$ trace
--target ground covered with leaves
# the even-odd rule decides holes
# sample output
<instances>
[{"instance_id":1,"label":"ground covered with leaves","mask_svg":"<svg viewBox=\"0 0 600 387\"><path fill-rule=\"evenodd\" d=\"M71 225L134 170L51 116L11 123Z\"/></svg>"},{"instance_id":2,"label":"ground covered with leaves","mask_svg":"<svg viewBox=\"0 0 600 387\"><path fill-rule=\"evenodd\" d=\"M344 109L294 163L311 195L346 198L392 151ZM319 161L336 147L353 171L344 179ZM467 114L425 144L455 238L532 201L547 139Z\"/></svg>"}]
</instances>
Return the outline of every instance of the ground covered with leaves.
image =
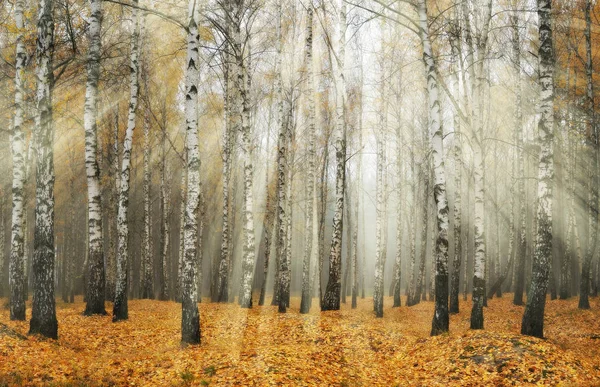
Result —
<instances>
[{"instance_id":1,"label":"ground covered with leaves","mask_svg":"<svg viewBox=\"0 0 600 387\"><path fill-rule=\"evenodd\" d=\"M378 319L372 314L372 299L359 300L358 309L352 311L347 303L340 311L320 313L316 304L309 315L299 315L299 299L292 299L292 306L286 314L278 314L276 307L267 306L244 310L235 305L200 303L202 345L184 347L180 345L180 304L147 300L130 300L128 322L111 323L111 316L83 317L84 304L80 298L75 304L58 303L59 340L51 340L27 336L28 322L10 322L7 309L0 310L0 385L98 386L123 385L138 386L235 385L239 386L264 385L402 386L463 385L600 385L600 300L592 298L592 310L577 310L577 299L548 301L546 308L545 340L519 335L523 307L513 306L509 294L501 299L491 300L485 311L485 331L469 331L470 302L461 302L461 314L451 316L450 334L429 338L433 303L425 302L413 307L391 308L392 300L386 297L385 318ZM113 307L107 302L107 312Z\"/></svg>"}]
</instances>

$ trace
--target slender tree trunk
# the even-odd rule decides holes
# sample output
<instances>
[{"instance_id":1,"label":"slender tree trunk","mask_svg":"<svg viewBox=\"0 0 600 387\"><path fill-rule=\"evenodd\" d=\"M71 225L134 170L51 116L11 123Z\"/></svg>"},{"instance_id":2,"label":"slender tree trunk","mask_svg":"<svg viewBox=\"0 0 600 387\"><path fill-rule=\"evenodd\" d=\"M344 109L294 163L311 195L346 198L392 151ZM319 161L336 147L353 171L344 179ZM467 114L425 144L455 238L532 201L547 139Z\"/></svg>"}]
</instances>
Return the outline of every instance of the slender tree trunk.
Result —
<instances>
[{"instance_id":1,"label":"slender tree trunk","mask_svg":"<svg viewBox=\"0 0 600 387\"><path fill-rule=\"evenodd\" d=\"M403 184L402 177L403 173L402 158L402 140L401 127L399 124L396 130L396 158L397 180L397 201L398 205L396 211L396 252L394 272L393 307L401 307L401 279L402 257L402 252L403 246L402 242L403 234L403 228L402 223L403 217L402 210L404 202L403 199ZM397 99L398 106L400 106L400 98Z\"/></svg>"},{"instance_id":2,"label":"slender tree trunk","mask_svg":"<svg viewBox=\"0 0 600 387\"><path fill-rule=\"evenodd\" d=\"M85 141L85 159L88 194L88 230L89 238L88 265L88 281L87 302L84 314L89 315L98 314L107 315L104 304L105 294L105 282L102 219L102 209L100 179L100 172L97 160L97 110L98 86L100 71L101 32L102 12L100 0L90 0L89 45L87 63L87 74L86 93L84 113Z\"/></svg>"},{"instance_id":3,"label":"slender tree trunk","mask_svg":"<svg viewBox=\"0 0 600 387\"><path fill-rule=\"evenodd\" d=\"M311 304L310 283L310 271L313 246L312 245L314 237L313 232L313 214L315 183L315 120L316 112L314 95L313 52L313 12L312 3L307 8L306 55L306 65L307 76L306 81L308 105L308 164L306 192L305 221L305 239L302 281L302 295L301 300L300 313L308 313Z\"/></svg>"},{"instance_id":4,"label":"slender tree trunk","mask_svg":"<svg viewBox=\"0 0 600 387\"><path fill-rule=\"evenodd\" d=\"M431 335L438 335L449 330L448 301L448 203L446 197L446 182L443 155L443 136L436 70L436 66L429 36L426 2L422 0L419 4L419 14L423 47L423 60L426 68L427 78L429 121L429 134L431 138L434 181L433 192L436 206L437 234L435 245L435 310L432 325Z\"/></svg>"},{"instance_id":5,"label":"slender tree trunk","mask_svg":"<svg viewBox=\"0 0 600 387\"><path fill-rule=\"evenodd\" d=\"M588 169L589 192L588 201L588 240L587 249L582 266L580 288L579 309L590 309L589 301L591 265L595 251L597 239L598 205L598 137L596 132L594 111L593 68L591 46L591 0L586 0L585 12L586 26L584 32L586 43L586 125L586 145L588 149L588 158L589 162Z\"/></svg>"},{"instance_id":6,"label":"slender tree trunk","mask_svg":"<svg viewBox=\"0 0 600 387\"><path fill-rule=\"evenodd\" d=\"M342 0L339 13L339 49L337 54L336 95L336 124L337 128L336 151L336 203L333 221L333 228L329 267L329 280L323 298L321 310L340 310L341 272L341 262L342 244L345 174L346 145L345 100L344 61L345 51L346 11L346 3Z\"/></svg>"},{"instance_id":7,"label":"slender tree trunk","mask_svg":"<svg viewBox=\"0 0 600 387\"><path fill-rule=\"evenodd\" d=\"M453 269L451 277L450 289L449 308L449 313L459 313L459 292L461 268L462 248L462 232L461 228L462 202L462 170L463 166L462 162L461 133L461 128L458 113L454 112L453 118L454 138L454 198L454 221L453 228L454 246ZM455 73L453 80L454 91L457 96L459 92L459 78L455 63L459 53L456 40L454 37L451 41L452 63Z\"/></svg>"},{"instance_id":8,"label":"slender tree trunk","mask_svg":"<svg viewBox=\"0 0 600 387\"><path fill-rule=\"evenodd\" d=\"M517 234L518 238L518 243L516 251L515 286L513 304L518 305L523 305L523 295L525 276L525 266L527 246L526 217L525 170L523 145L522 108L521 78L520 74L521 70L521 53L518 17L515 12L511 17L512 37L512 44L514 68L516 78L515 85L515 92L516 96L515 103L515 136L517 155L517 161L518 191L519 205L518 218L519 230Z\"/></svg>"},{"instance_id":9,"label":"slender tree trunk","mask_svg":"<svg viewBox=\"0 0 600 387\"><path fill-rule=\"evenodd\" d=\"M25 139L22 125L24 120L24 72L27 56L24 39L24 0L16 0L14 6L14 17L17 30L16 45L15 80L15 112L11 140L12 159L13 165L12 196L12 216L10 256L9 261L10 314L10 320L25 320L25 297L24 246L24 223L26 215L26 203L24 199L25 191L25 159L26 155L25 148Z\"/></svg>"},{"instance_id":10,"label":"slender tree trunk","mask_svg":"<svg viewBox=\"0 0 600 387\"><path fill-rule=\"evenodd\" d=\"M32 263L34 282L32 312L29 334L37 334L56 339L58 335L58 323L56 318L54 278L55 255L54 232L54 187L55 179L53 149L54 141L52 101L52 94L54 81L53 72L54 29L53 8L54 4L52 0L40 0L38 4L36 59L37 96L35 126L37 134L36 138L38 147L36 161L36 192L34 254ZM104 294L100 294L103 300Z\"/></svg>"},{"instance_id":11,"label":"slender tree trunk","mask_svg":"<svg viewBox=\"0 0 600 387\"><path fill-rule=\"evenodd\" d=\"M154 273L153 266L154 261L153 256L153 248L151 224L152 224L151 215L151 196L150 198L151 172L150 167L151 161L150 138L150 125L149 106L146 106L150 103L148 89L148 67L145 62L142 66L142 75L145 94L145 104L143 122L143 224L143 228L141 252L142 253L140 274L141 278L141 298L146 299L150 299L154 298L154 288L153 283ZM144 62L148 61L144 59Z\"/></svg>"},{"instance_id":12,"label":"slender tree trunk","mask_svg":"<svg viewBox=\"0 0 600 387\"><path fill-rule=\"evenodd\" d=\"M161 275L162 279L159 299L164 300L170 300L169 283L169 257L170 227L169 216L170 218L171 188L167 181L167 177L170 176L170 169L166 157L166 138L167 134L165 129L161 143L161 156L160 171L161 180L160 184L161 214L161 237L160 241L161 251Z\"/></svg>"},{"instance_id":13,"label":"slender tree trunk","mask_svg":"<svg viewBox=\"0 0 600 387\"><path fill-rule=\"evenodd\" d=\"M236 53L239 68L242 70L238 72L238 84L242 105L242 123L241 128L242 146L244 162L244 207L242 212L243 216L244 239L242 265L242 296L240 302L241 307L249 309L252 305L252 287L256 262L254 224L254 218L253 181L254 167L252 161L252 138L251 138L249 89L244 81L246 75L250 69L246 67L241 50ZM235 33L239 41L239 30Z\"/></svg>"},{"instance_id":14,"label":"slender tree trunk","mask_svg":"<svg viewBox=\"0 0 600 387\"><path fill-rule=\"evenodd\" d=\"M564 132L567 154L565 158L566 162L566 167L565 182L567 193L566 205L568 206L567 225L567 231L565 252L561 259L561 268L560 281L559 298L564 300L571 297L571 271L573 252L573 240L575 215L573 182L575 180L573 176L575 170L574 153L574 148L572 138L572 108L570 102L567 106L567 110L565 118L566 123ZM565 100L570 96L570 72L571 58L569 54L566 77Z\"/></svg>"},{"instance_id":15,"label":"slender tree trunk","mask_svg":"<svg viewBox=\"0 0 600 387\"><path fill-rule=\"evenodd\" d=\"M182 291L183 256L184 254L184 236L185 214L187 191L187 154L184 148L184 161L181 172L180 193L180 200L179 219L180 223L179 228L179 247L178 256L177 277L176 286L177 284L176 294L177 300L181 303ZM215 293L212 302L219 301ZM185 140L184 143L187 143L187 139L184 135Z\"/></svg>"},{"instance_id":16,"label":"slender tree trunk","mask_svg":"<svg viewBox=\"0 0 600 387\"><path fill-rule=\"evenodd\" d=\"M548 280L552 254L552 194L554 170L553 165L553 135L554 113L554 91L553 80L554 58L552 34L551 0L537 0L537 9L539 20L539 32L540 44L538 55L540 94L540 112L538 141L541 148L539 163L537 222L537 233L536 246L533 259L532 280L522 323L521 333L542 338L543 332L544 312Z\"/></svg>"},{"instance_id":17,"label":"slender tree trunk","mask_svg":"<svg viewBox=\"0 0 600 387\"><path fill-rule=\"evenodd\" d=\"M386 104L387 104L385 63L382 60L381 67L381 76L380 81L382 105L376 137L377 144L376 179L376 252L373 299L375 316L380 318L383 317L384 277L384 270L386 257L385 252L385 223L387 219L385 208L385 181L384 170L387 162L385 148L386 144L385 137L385 133L387 122L386 116L387 114Z\"/></svg>"},{"instance_id":18,"label":"slender tree trunk","mask_svg":"<svg viewBox=\"0 0 600 387\"><path fill-rule=\"evenodd\" d=\"M278 305L278 309L280 313L286 313L287 304L281 294L282 286L282 280L289 268L287 266L287 260L285 256L287 223L286 222L287 209L286 202L287 177L288 149L288 128L284 119L284 100L282 80L282 46L283 42L282 29L282 2L279 0L277 6L278 6L277 41L277 68L276 91L278 98L278 116L277 120L279 131L278 143L277 186L277 236L276 245L277 269L276 273L273 298L274 305Z\"/></svg>"},{"instance_id":19,"label":"slender tree trunk","mask_svg":"<svg viewBox=\"0 0 600 387\"><path fill-rule=\"evenodd\" d=\"M107 259L106 266L106 283L105 288L107 300L114 302L116 282L116 258L117 252L116 233L115 233L117 224L115 220L118 212L118 199L120 182L119 163L119 131L118 104L115 108L114 121L113 153L111 161L110 172L114 178L110 186L110 193L108 216L108 227L109 251L106 255Z\"/></svg>"},{"instance_id":20,"label":"slender tree trunk","mask_svg":"<svg viewBox=\"0 0 600 387\"><path fill-rule=\"evenodd\" d=\"M473 303L471 315L471 329L483 329L483 308L485 301L485 289L486 251L484 227L485 215L485 184L484 179L485 163L483 137L483 129L484 125L482 103L483 91L482 78L484 74L484 62L487 49L487 40L491 16L492 2L488 0L485 10L486 14L482 32L478 39L479 53L476 75L472 73L471 77L474 82L473 93L474 125L474 174L475 196L474 232L475 248L473 286ZM469 56L471 61L470 65L472 69L474 59L472 38L470 36L471 27L470 26L469 17L466 17L468 35L467 39L470 52ZM469 16L469 11L464 13Z\"/></svg>"},{"instance_id":21,"label":"slender tree trunk","mask_svg":"<svg viewBox=\"0 0 600 387\"><path fill-rule=\"evenodd\" d=\"M198 103L199 57L198 6L196 0L190 0L188 7L188 17L189 21L187 39L187 65L185 73L185 88L186 92L185 105L186 131L186 144L188 183L184 228L184 248L182 282L182 317L181 330L183 343L192 344L199 344L201 338L197 300L194 270L194 262L197 256L198 240L198 209L200 197L200 163L198 143Z\"/></svg>"},{"instance_id":22,"label":"slender tree trunk","mask_svg":"<svg viewBox=\"0 0 600 387\"><path fill-rule=\"evenodd\" d=\"M128 319L128 283L133 279L128 277L128 270L130 266L128 245L129 237L128 217L132 143L134 130L136 126L136 114L138 105L139 83L139 17L137 8L132 7L133 27L131 42L130 67L130 95L127 130L126 130L122 154L122 159L120 175L119 200L117 219L117 259L116 282L115 299L113 307L113 322ZM136 5L139 1L133 0Z\"/></svg>"},{"instance_id":23,"label":"slender tree trunk","mask_svg":"<svg viewBox=\"0 0 600 387\"><path fill-rule=\"evenodd\" d=\"M4 282L5 274L4 270L5 264L5 220L4 216L5 204L5 195L4 191L0 188L0 297L4 297Z\"/></svg>"}]
</instances>

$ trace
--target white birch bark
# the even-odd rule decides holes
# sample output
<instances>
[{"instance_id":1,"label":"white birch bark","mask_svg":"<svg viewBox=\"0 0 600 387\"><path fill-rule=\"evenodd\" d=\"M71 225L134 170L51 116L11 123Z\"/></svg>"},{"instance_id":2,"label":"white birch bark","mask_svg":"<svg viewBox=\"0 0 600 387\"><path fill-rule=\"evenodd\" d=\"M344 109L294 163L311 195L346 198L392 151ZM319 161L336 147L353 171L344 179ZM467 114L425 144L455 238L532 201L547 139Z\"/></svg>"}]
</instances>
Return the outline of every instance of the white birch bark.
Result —
<instances>
[{"instance_id":1,"label":"white birch bark","mask_svg":"<svg viewBox=\"0 0 600 387\"><path fill-rule=\"evenodd\" d=\"M454 210L453 208L454 222L453 227L454 247L453 268L450 287L449 310L450 313L459 313L459 291L461 263L463 251L462 250L462 217L462 171L463 165L462 160L461 125L458 112L454 111L453 120L454 134L453 138L454 144L453 154L454 158ZM453 84L454 92L458 99L459 89L459 72L456 64L459 54L457 38L453 37L451 41L452 68L456 74L453 77Z\"/></svg>"},{"instance_id":2,"label":"white birch bark","mask_svg":"<svg viewBox=\"0 0 600 387\"><path fill-rule=\"evenodd\" d=\"M537 8L539 23L539 33L540 45L538 51L538 63L540 94L540 116L538 124L538 142L541 148L540 152L537 194L538 203L537 210L537 236L533 259L532 276L530 288L527 297L527 302L522 322L521 333L542 338L543 334L544 312L552 253L552 195L554 171L553 158L554 93L553 77L554 69L554 57L552 35L552 29L551 0L537 0Z\"/></svg>"},{"instance_id":3,"label":"white birch bark","mask_svg":"<svg viewBox=\"0 0 600 387\"><path fill-rule=\"evenodd\" d=\"M285 257L286 239L286 231L287 227L286 220L286 191L288 147L288 129L284 119L284 100L282 80L282 46L283 42L282 27L282 1L280 0L277 3L278 22L277 20L277 36L276 91L278 102L278 106L277 125L279 129L278 144L277 183L277 230L276 247L277 267L272 305L273 304L278 305L278 309L280 313L285 313L287 309L287 305L281 296L281 283L285 277L285 273L288 269Z\"/></svg>"},{"instance_id":4,"label":"white birch bark","mask_svg":"<svg viewBox=\"0 0 600 387\"><path fill-rule=\"evenodd\" d=\"M25 0L16 0L14 6L14 17L17 30L16 45L15 78L15 112L11 137L11 145L13 168L12 193L12 217L9 264L10 320L25 320L25 284L24 261L24 242L25 236L23 228L24 219L26 214L24 197L25 185L25 139L22 126L24 118L24 70L27 57L24 39L25 26L23 13Z\"/></svg>"},{"instance_id":5,"label":"white birch bark","mask_svg":"<svg viewBox=\"0 0 600 387\"><path fill-rule=\"evenodd\" d=\"M307 9L305 53L306 57L305 69L306 67L306 89L308 108L308 147L307 152L308 170L306 176L305 224L305 237L302 280L302 295L301 300L300 313L308 313L310 306L310 276L312 245L314 239L313 230L314 205L315 189L315 122L316 112L315 108L314 87L313 60L312 62L313 48L313 8L311 2Z\"/></svg>"},{"instance_id":6,"label":"white birch bark","mask_svg":"<svg viewBox=\"0 0 600 387\"><path fill-rule=\"evenodd\" d=\"M339 33L338 51L336 58L337 65L336 80L336 129L337 135L335 148L336 150L336 184L335 211L333 221L333 229L330 253L329 272L329 279L324 295L321 310L340 310L342 238L345 180L346 138L345 111L345 88L344 67L346 20L346 3L342 0L340 5L338 35Z\"/></svg>"},{"instance_id":7,"label":"white birch bark","mask_svg":"<svg viewBox=\"0 0 600 387\"><path fill-rule=\"evenodd\" d=\"M5 260L5 219L4 215L5 205L5 193L0 187L0 282L0 297L4 297L4 282L5 274L4 270Z\"/></svg>"},{"instance_id":8,"label":"white birch bark","mask_svg":"<svg viewBox=\"0 0 600 387\"><path fill-rule=\"evenodd\" d=\"M150 100L148 88L148 69L147 58L143 58L142 75L145 98L143 125L143 228L141 252L141 298L148 299L154 298L153 280L154 276L153 263L153 249L151 223L151 200L150 196L151 174L150 166L151 160L150 137L150 115L149 108ZM145 17L142 20L142 41L145 45ZM141 57L148 56L145 52Z\"/></svg>"},{"instance_id":9,"label":"white birch bark","mask_svg":"<svg viewBox=\"0 0 600 387\"><path fill-rule=\"evenodd\" d=\"M591 265L596 250L598 227L598 140L596 128L594 109L593 70L591 39L591 14L592 0L586 0L585 7L585 11L586 27L584 33L586 44L586 61L585 65L586 77L586 123L585 128L586 143L588 158L588 184L589 189L588 194L588 237L586 253L582 265L580 286L579 309L590 309L589 299L591 274Z\"/></svg>"},{"instance_id":10,"label":"white birch bark","mask_svg":"<svg viewBox=\"0 0 600 387\"><path fill-rule=\"evenodd\" d=\"M385 257L385 223L387 220L387 214L385 210L385 194L386 189L385 182L384 171L386 163L386 157L385 146L386 148L385 134L387 122L387 100L386 73L385 63L382 59L381 66L380 81L381 109L376 137L377 144L376 179L376 251L373 300L374 306L374 310L376 317L383 317L384 276ZM382 41L382 46L386 43Z\"/></svg>"},{"instance_id":11,"label":"white birch bark","mask_svg":"<svg viewBox=\"0 0 600 387\"><path fill-rule=\"evenodd\" d=\"M85 315L99 314L103 315L107 314L104 304L105 292L105 282L102 219L102 208L100 178L100 172L97 159L97 143L98 87L100 71L101 27L103 15L100 0L90 0L90 18L88 34L89 46L87 60L87 79L84 112L85 144L85 160L87 183L88 215L88 232L89 236L88 253L88 282Z\"/></svg>"},{"instance_id":12,"label":"white birch bark","mask_svg":"<svg viewBox=\"0 0 600 387\"><path fill-rule=\"evenodd\" d=\"M189 344L195 344L200 343L200 332L199 315L197 303L196 287L194 283L194 262L197 256L198 240L198 209L200 197L200 163L198 141L198 102L199 56L198 7L196 0L190 0L188 7L187 55L185 77L185 89L186 93L185 102L186 136L187 170L188 181L184 227L184 249L182 279L182 342Z\"/></svg>"},{"instance_id":13,"label":"white birch bark","mask_svg":"<svg viewBox=\"0 0 600 387\"><path fill-rule=\"evenodd\" d=\"M139 86L139 13L136 7L132 7L133 29L131 38L130 69L130 94L127 127L124 140L120 176L119 199L117 218L117 259L116 282L115 299L113 307L113 322L128 319L128 282L132 280L128 277L128 246L129 230L127 220L129 205L129 196L133 134L136 126L136 116L138 104ZM139 1L133 0L136 6Z\"/></svg>"},{"instance_id":14,"label":"white birch bark","mask_svg":"<svg viewBox=\"0 0 600 387\"><path fill-rule=\"evenodd\" d=\"M170 281L169 270L170 232L170 224L169 219L171 212L171 186L166 180L171 173L166 156L166 138L167 134L165 130L163 134L161 145L161 157L160 172L161 180L160 184L161 208L161 238L160 242L161 248L161 272L162 280L160 294L160 300L169 300L170 296L169 281Z\"/></svg>"},{"instance_id":15,"label":"white birch bark","mask_svg":"<svg viewBox=\"0 0 600 387\"><path fill-rule=\"evenodd\" d=\"M114 297L116 278L116 257L117 253L116 228L116 216L118 212L118 202L120 174L119 171L119 125L118 104L114 110L114 123L113 132L112 155L110 169L110 173L113 177L113 181L110 185L110 198L108 201L109 207L108 214L108 227L109 249L106 261L106 284L105 288L107 297L107 300L114 302Z\"/></svg>"},{"instance_id":16,"label":"white birch bark","mask_svg":"<svg viewBox=\"0 0 600 387\"><path fill-rule=\"evenodd\" d=\"M518 180L518 195L519 201L517 243L517 247L515 253L516 257L515 274L515 283L513 303L517 305L523 305L523 296L526 254L527 246L526 214L525 173L525 166L523 144L524 134L522 120L522 100L521 77L521 44L519 30L519 19L516 13L511 16L513 64L515 75L515 92L516 96L515 103L515 141L517 154L516 167Z\"/></svg>"},{"instance_id":17,"label":"white birch bark","mask_svg":"<svg viewBox=\"0 0 600 387\"><path fill-rule=\"evenodd\" d=\"M485 259L486 251L484 230L485 212L484 204L485 198L484 175L485 165L483 143L483 128L484 124L482 114L482 78L484 74L484 59L487 48L487 43L492 4L490 0L486 2L484 11L485 15L478 41L479 55L476 65L474 63L473 41L471 35L471 27L472 11L468 9L464 11L467 34L467 44L469 51L470 65L470 76L473 83L472 94L473 121L474 167L474 186L475 194L474 233L475 251L473 285L473 305L471 315L471 329L483 329L483 307L485 300Z\"/></svg>"},{"instance_id":18,"label":"white birch bark","mask_svg":"<svg viewBox=\"0 0 600 387\"><path fill-rule=\"evenodd\" d=\"M58 335L58 323L56 317L54 280L53 276L55 263L54 224L54 185L55 179L53 149L54 141L52 101L52 94L54 81L53 72L54 31L53 8L54 4L52 0L40 0L38 4L36 58L36 110L35 125L37 145L36 174L35 234L33 262L32 261L34 283L32 309L29 334L37 334L56 339Z\"/></svg>"},{"instance_id":19,"label":"white birch bark","mask_svg":"<svg viewBox=\"0 0 600 387\"><path fill-rule=\"evenodd\" d=\"M393 307L401 307L401 284L402 252L403 246L402 242L403 236L403 228L402 224L403 218L403 213L402 208L405 203L403 200L403 183L402 178L403 174L402 151L402 138L401 127L399 124L396 130L396 162L397 184L396 191L397 198L396 221L396 250L394 278L393 301L394 299ZM398 98L398 102L400 102L400 98Z\"/></svg>"},{"instance_id":20,"label":"white birch bark","mask_svg":"<svg viewBox=\"0 0 600 387\"><path fill-rule=\"evenodd\" d=\"M185 211L187 192L187 157L184 148L184 165L182 166L180 188L180 199L179 218L180 222L179 229L179 240L178 261L177 278L176 285L177 283L176 296L178 301L181 302L183 262L184 244L184 231ZM187 143L187 137L184 137L184 143Z\"/></svg>"},{"instance_id":21,"label":"white birch bark","mask_svg":"<svg viewBox=\"0 0 600 387\"><path fill-rule=\"evenodd\" d=\"M252 146L250 114L250 91L248 86L249 82L244 82L245 76L249 76L250 69L246 67L249 63L249 59L244 59L243 52L241 49L236 54L239 69L237 81L241 102L241 112L242 122L241 129L242 147L244 163L244 207L242 212L243 216L243 234L244 239L242 263L242 290L240 304L242 308L250 308L252 305L252 288L256 261L254 225L254 214L253 183L254 167L252 159ZM239 30L236 33L238 41L240 41ZM241 48L241 41L239 45Z\"/></svg>"}]
</instances>

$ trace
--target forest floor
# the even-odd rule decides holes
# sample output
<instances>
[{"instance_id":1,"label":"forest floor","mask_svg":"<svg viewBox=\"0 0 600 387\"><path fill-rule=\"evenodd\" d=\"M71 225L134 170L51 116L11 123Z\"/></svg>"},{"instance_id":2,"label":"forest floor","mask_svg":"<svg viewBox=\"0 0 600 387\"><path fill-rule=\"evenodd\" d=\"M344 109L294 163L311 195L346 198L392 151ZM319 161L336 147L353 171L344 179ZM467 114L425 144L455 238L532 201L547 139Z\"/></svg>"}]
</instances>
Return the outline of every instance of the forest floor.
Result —
<instances>
[{"instance_id":1,"label":"forest floor","mask_svg":"<svg viewBox=\"0 0 600 387\"><path fill-rule=\"evenodd\" d=\"M562 385L585 386L600 385L600 298L592 299L592 310L577 310L577 299L548 301L546 307L545 340L519 335L523 307L512 306L511 294L499 299L492 299L485 311L485 330L469 331L470 302L461 302L461 314L451 316L450 334L429 338L433 308L433 302L424 302L412 307L391 308L392 298L385 298L385 317L377 320L372 313L372 298L359 300L358 310L350 310L350 303L342 305L341 311L319 313L316 299L310 314L299 315L299 299L293 298L287 314L278 314L276 307L267 306L244 310L235 305L200 303L202 345L184 347L180 345L180 307L178 303L136 299L129 302L129 320L113 324L110 316L82 317L84 305L80 297L75 304L57 303L59 340L51 340L27 336L28 322L9 322L9 312L4 308L0 310L0 385L94 386L98 385L163 386L235 386L292 385L341 386L528 385ZM107 312L113 307L107 302Z\"/></svg>"}]
</instances>

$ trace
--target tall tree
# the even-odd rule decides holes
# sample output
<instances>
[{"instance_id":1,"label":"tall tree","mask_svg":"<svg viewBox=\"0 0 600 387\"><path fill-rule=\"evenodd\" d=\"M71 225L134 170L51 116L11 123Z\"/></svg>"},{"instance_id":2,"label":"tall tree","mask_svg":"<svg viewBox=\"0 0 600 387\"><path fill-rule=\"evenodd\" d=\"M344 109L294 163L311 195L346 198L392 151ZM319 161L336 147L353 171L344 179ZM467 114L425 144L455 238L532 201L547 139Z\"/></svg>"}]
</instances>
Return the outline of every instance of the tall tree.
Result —
<instances>
[{"instance_id":1,"label":"tall tree","mask_svg":"<svg viewBox=\"0 0 600 387\"><path fill-rule=\"evenodd\" d=\"M97 159L97 115L98 85L100 73L100 64L102 9L100 0L90 0L89 43L87 62L87 77L84 113L85 143L85 158L88 198L88 236L89 240L88 247L88 285L86 297L87 302L84 314L89 315L98 314L107 315L104 304L105 296L104 245L102 225L102 211L100 175Z\"/></svg>"},{"instance_id":2,"label":"tall tree","mask_svg":"<svg viewBox=\"0 0 600 387\"><path fill-rule=\"evenodd\" d=\"M454 143L454 200L453 219L454 255L452 265L453 270L452 272L450 286L449 313L459 313L459 293L462 253L462 185L462 172L463 164L462 159L461 124L458 113L456 110L453 115ZM453 26L455 29L451 31L450 37L452 69L454 70L453 85L455 95L459 94L459 72L457 67L458 57L460 52L459 47L460 32L458 26ZM458 25L458 20L454 22Z\"/></svg>"},{"instance_id":3,"label":"tall tree","mask_svg":"<svg viewBox=\"0 0 600 387\"><path fill-rule=\"evenodd\" d=\"M187 46L187 55L185 77L185 108L187 167L188 182L184 226L184 249L182 279L182 342L190 344L200 343L200 327L196 291L194 284L194 261L197 255L198 241L198 210L200 195L200 163L198 143L198 92L199 70L199 49L200 41L198 27L198 5L196 0L189 0L188 9Z\"/></svg>"},{"instance_id":4,"label":"tall tree","mask_svg":"<svg viewBox=\"0 0 600 387\"><path fill-rule=\"evenodd\" d=\"M516 96L515 103L515 140L517 155L517 176L519 177L518 186L519 209L518 214L518 222L519 226L517 247L516 251L515 280L515 285L513 301L515 305L523 305L523 294L525 278L525 266L527 246L527 239L526 222L527 224L526 209L525 172L525 167L523 145L524 134L522 120L522 108L521 69L521 45L519 29L519 18L516 12L511 16L513 66L515 74L515 92Z\"/></svg>"},{"instance_id":5,"label":"tall tree","mask_svg":"<svg viewBox=\"0 0 600 387\"><path fill-rule=\"evenodd\" d=\"M129 233L128 220L130 179L131 169L131 158L133 135L136 125L136 116L138 104L139 84L139 12L136 6L139 0L133 0L134 7L132 7L133 28L131 39L130 62L130 92L128 120L124 141L120 174L119 199L117 219L117 262L116 281L115 300L113 306L113 322L128 319L128 284L132 279L128 277L128 257L129 253L128 246Z\"/></svg>"},{"instance_id":6,"label":"tall tree","mask_svg":"<svg viewBox=\"0 0 600 387\"><path fill-rule=\"evenodd\" d=\"M538 201L537 214L537 236L533 259L532 278L522 322L521 333L542 338L543 332L545 302L552 254L552 196L554 169L553 164L554 83L554 56L552 30L552 9L551 0L537 0L537 10L539 21L539 33L538 66L540 93L540 117L538 123L538 142L541 148L540 152L537 197Z\"/></svg>"},{"instance_id":7,"label":"tall tree","mask_svg":"<svg viewBox=\"0 0 600 387\"><path fill-rule=\"evenodd\" d=\"M54 234L54 185L55 179L53 149L54 142L52 96L54 81L53 73L54 31L53 0L39 0L38 7L36 49L36 110L35 125L37 146L36 169L36 191L33 269L34 284L32 310L29 333L37 334L56 339L58 335L58 323L56 317L54 279L55 253Z\"/></svg>"},{"instance_id":8,"label":"tall tree","mask_svg":"<svg viewBox=\"0 0 600 387\"><path fill-rule=\"evenodd\" d=\"M377 151L376 172L376 250L374 288L373 294L374 310L376 317L383 317L384 276L384 271L386 256L386 249L385 247L386 237L385 233L386 229L387 215L385 211L386 182L385 171L387 161L386 160L387 101L386 72L385 59L382 57L381 62L380 85L381 89L380 93L382 106L378 119L378 128L376 134ZM382 41L382 48L386 42Z\"/></svg>"},{"instance_id":9,"label":"tall tree","mask_svg":"<svg viewBox=\"0 0 600 387\"><path fill-rule=\"evenodd\" d=\"M427 7L425 0L421 0L418 6L420 31L423 48L423 61L425 66L427 78L427 91L429 116L428 123L428 129L431 140L433 171L434 180L433 187L433 192L436 208L436 227L437 234L435 242L435 308L432 326L431 335L438 335L449 330L448 303L448 203L446 197L446 182L443 149L443 135L437 77L437 70L430 38Z\"/></svg>"},{"instance_id":10,"label":"tall tree","mask_svg":"<svg viewBox=\"0 0 600 387\"><path fill-rule=\"evenodd\" d=\"M585 129L586 143L588 155L588 182L589 186L588 203L588 238L587 249L584 260L582 264L580 288L579 309L590 309L589 298L591 274L591 264L596 249L598 228L597 226L598 218L598 135L595 121L594 106L593 71L591 40L591 8L592 4L591 0L586 0L585 7L585 15L586 27L584 31L586 46L586 61L585 65L586 77L586 125Z\"/></svg>"},{"instance_id":11,"label":"tall tree","mask_svg":"<svg viewBox=\"0 0 600 387\"><path fill-rule=\"evenodd\" d=\"M23 129L24 113L24 73L27 56L24 38L24 0L16 0L14 6L14 17L17 30L16 45L15 80L15 112L11 137L11 145L13 164L12 199L13 203L12 208L11 243L10 249L9 270L10 304L10 320L25 320L25 289L24 256L24 235L23 225L26 212L24 196L25 192L25 159L26 155L25 144L25 137Z\"/></svg>"},{"instance_id":12,"label":"tall tree","mask_svg":"<svg viewBox=\"0 0 600 387\"><path fill-rule=\"evenodd\" d=\"M344 59L345 53L345 34L347 25L346 20L346 4L344 0L341 0L339 15L338 35L338 53L335 55L337 64L336 81L336 127L337 135L335 147L336 153L336 182L335 211L333 221L333 227L329 266L329 277L326 289L323 298L321 310L340 310L341 272L342 242L343 222L345 179L346 147L345 97Z\"/></svg>"},{"instance_id":13,"label":"tall tree","mask_svg":"<svg viewBox=\"0 0 600 387\"><path fill-rule=\"evenodd\" d=\"M305 237L302 280L302 295L301 300L300 313L309 313L311 297L310 290L310 271L314 237L313 232L313 213L315 190L315 118L316 114L314 94L314 86L313 63L312 59L313 53L313 8L311 3L307 8L305 53L306 81L306 91L308 103L308 148L307 152L308 164L308 169L306 177L305 227Z\"/></svg>"}]
</instances>

